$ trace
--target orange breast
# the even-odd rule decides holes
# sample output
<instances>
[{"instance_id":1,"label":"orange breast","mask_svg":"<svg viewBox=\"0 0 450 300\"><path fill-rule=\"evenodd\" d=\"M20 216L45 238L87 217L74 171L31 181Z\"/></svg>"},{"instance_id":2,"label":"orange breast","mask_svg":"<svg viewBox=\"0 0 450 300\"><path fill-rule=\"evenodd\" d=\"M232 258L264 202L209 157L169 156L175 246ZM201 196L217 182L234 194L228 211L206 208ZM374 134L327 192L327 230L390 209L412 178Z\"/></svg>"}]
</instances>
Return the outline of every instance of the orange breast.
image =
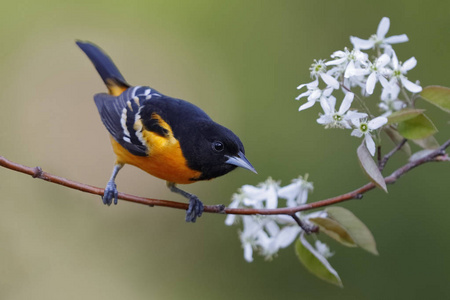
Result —
<instances>
[{"instance_id":1,"label":"orange breast","mask_svg":"<svg viewBox=\"0 0 450 300\"><path fill-rule=\"evenodd\" d=\"M166 138L150 132L143 136L147 139L148 145L151 145L149 156L136 156L132 154L124 148L116 141L111 136L111 141L114 151L117 156L117 163L133 165L154 176L167 181L182 184L188 184L196 181L191 180L200 176L201 172L190 169L187 165L186 160L183 155L178 140L171 141Z\"/></svg>"}]
</instances>

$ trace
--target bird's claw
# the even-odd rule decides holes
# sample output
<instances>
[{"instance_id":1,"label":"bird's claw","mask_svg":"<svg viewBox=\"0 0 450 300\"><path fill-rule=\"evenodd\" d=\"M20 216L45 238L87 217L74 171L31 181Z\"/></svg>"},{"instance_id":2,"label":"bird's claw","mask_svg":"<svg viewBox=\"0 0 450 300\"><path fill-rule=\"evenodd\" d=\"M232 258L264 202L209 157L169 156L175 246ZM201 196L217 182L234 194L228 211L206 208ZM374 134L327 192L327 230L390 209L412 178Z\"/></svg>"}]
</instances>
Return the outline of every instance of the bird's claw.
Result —
<instances>
[{"instance_id":1,"label":"bird's claw","mask_svg":"<svg viewBox=\"0 0 450 300\"><path fill-rule=\"evenodd\" d=\"M117 191L116 185L114 181L109 181L104 191L104 194L102 198L104 204L110 206L112 203L113 198L114 200L114 204L116 205L118 201L118 189Z\"/></svg>"},{"instance_id":2,"label":"bird's claw","mask_svg":"<svg viewBox=\"0 0 450 300\"><path fill-rule=\"evenodd\" d=\"M189 206L187 211L186 212L186 222L190 222L195 223L197 218L197 217L201 217L202 214L204 209L203 203L196 196L192 195L189 199Z\"/></svg>"}]
</instances>

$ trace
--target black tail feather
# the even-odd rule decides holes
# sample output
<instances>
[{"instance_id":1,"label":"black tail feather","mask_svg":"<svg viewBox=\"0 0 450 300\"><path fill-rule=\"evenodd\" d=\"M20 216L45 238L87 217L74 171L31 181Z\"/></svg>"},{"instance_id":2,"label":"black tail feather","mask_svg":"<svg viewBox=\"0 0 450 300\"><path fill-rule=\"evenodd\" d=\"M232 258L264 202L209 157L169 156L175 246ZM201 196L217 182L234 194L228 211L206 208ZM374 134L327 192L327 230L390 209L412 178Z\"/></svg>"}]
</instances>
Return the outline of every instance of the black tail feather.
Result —
<instances>
[{"instance_id":1,"label":"black tail feather","mask_svg":"<svg viewBox=\"0 0 450 300\"><path fill-rule=\"evenodd\" d=\"M107 86L113 85L117 85L126 88L130 87L120 72L111 59L104 51L94 44L90 42L84 42L79 40L75 42L88 57L94 65L102 79Z\"/></svg>"}]
</instances>

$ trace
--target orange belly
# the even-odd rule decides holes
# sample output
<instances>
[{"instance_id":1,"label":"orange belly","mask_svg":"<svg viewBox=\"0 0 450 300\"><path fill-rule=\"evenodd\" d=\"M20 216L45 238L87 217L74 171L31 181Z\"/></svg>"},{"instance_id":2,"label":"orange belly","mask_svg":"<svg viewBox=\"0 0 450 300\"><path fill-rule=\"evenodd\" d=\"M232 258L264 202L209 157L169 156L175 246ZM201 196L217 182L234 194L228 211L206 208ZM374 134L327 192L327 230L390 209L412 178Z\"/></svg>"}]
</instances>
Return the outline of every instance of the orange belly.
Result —
<instances>
[{"instance_id":1,"label":"orange belly","mask_svg":"<svg viewBox=\"0 0 450 300\"><path fill-rule=\"evenodd\" d=\"M182 184L187 184L195 182L195 178L198 178L201 174L201 172L190 169L187 165L186 160L183 155L179 144L176 140L170 142L165 138L153 134L145 137L147 140L148 145L152 145L149 152L149 156L136 156L132 154L120 145L115 139L110 136L113 149L117 157L117 163L133 165L154 176L170 182Z\"/></svg>"}]
</instances>

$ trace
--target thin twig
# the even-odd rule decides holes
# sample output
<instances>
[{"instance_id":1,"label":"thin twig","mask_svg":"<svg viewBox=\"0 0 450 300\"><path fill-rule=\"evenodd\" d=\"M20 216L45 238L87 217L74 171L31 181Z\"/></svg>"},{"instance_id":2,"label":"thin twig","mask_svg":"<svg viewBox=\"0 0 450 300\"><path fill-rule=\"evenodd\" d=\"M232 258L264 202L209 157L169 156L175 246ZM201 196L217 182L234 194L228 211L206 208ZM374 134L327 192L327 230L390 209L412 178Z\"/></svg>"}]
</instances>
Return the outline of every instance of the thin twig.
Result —
<instances>
[{"instance_id":1,"label":"thin twig","mask_svg":"<svg viewBox=\"0 0 450 300\"><path fill-rule=\"evenodd\" d=\"M377 148L377 156L378 166L380 166L382 161L382 157L380 156L382 156L381 151L381 145L378 145Z\"/></svg>"},{"instance_id":2,"label":"thin twig","mask_svg":"<svg viewBox=\"0 0 450 300\"><path fill-rule=\"evenodd\" d=\"M294 214L290 216L295 220L295 221L302 229L306 234L316 233L319 231L319 227L314 225L310 225L302 221L297 215Z\"/></svg>"},{"instance_id":3,"label":"thin twig","mask_svg":"<svg viewBox=\"0 0 450 300\"><path fill-rule=\"evenodd\" d=\"M363 194L375 188L374 183L369 183L351 192L334 197L294 207L285 208L267 209L235 208L226 208L222 205L212 205L204 207L204 212L213 213L244 215L272 215L283 214L292 216L297 212L319 208L335 204L352 199L361 199ZM62 178L43 171L40 167L28 167L12 162L1 156L0 157L0 166L38 178L43 180L70 188L97 195L102 196L104 192L104 189ZM450 139L444 143L444 144L434 151L422 158L408 163L393 172L393 173L384 179L387 184L391 184L395 182L402 176L414 168L423 164L433 161L449 161L445 153L445 149L450 146ZM185 210L188 209L188 204L179 202L140 197L123 193L119 193L118 198L122 200L133 202L151 206L159 206Z\"/></svg>"},{"instance_id":4,"label":"thin twig","mask_svg":"<svg viewBox=\"0 0 450 300\"><path fill-rule=\"evenodd\" d=\"M389 159L398 151L404 146L407 141L407 139L403 139L400 143L396 145L396 147L389 152L389 153L384 156L382 160L379 160L379 169L381 172L384 168ZM380 155L381 157L381 154Z\"/></svg>"}]
</instances>

